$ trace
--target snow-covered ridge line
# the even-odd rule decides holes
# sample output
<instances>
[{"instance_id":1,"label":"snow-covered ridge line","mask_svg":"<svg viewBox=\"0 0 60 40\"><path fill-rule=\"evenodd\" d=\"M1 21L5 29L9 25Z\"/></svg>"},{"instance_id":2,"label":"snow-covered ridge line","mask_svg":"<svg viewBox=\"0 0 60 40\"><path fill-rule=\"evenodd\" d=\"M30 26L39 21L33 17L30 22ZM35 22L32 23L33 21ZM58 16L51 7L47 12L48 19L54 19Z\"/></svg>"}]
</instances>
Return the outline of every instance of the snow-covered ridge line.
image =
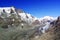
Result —
<instances>
[{"instance_id":1,"label":"snow-covered ridge line","mask_svg":"<svg viewBox=\"0 0 60 40\"><path fill-rule=\"evenodd\" d=\"M30 23L35 20L37 19L37 18L28 13L27 13L22 12L21 14L21 11L17 9L16 11L16 8L12 7L0 7L0 17L2 14L2 12L5 16L5 12L7 17L11 16L11 14L15 14L17 17L17 13L21 19L22 20L27 22ZM2 17L3 17L3 16L2 15Z\"/></svg>"},{"instance_id":2,"label":"snow-covered ridge line","mask_svg":"<svg viewBox=\"0 0 60 40\"><path fill-rule=\"evenodd\" d=\"M23 13L25 12L22 13L18 12L18 14L21 18L21 20L23 20L29 23L35 22L35 20L38 20L39 22L44 21L49 21L47 20L51 21L56 19L56 18L48 16L47 16L40 18L35 17L28 13ZM9 12L13 11L15 15L16 14L17 16L17 13L14 7L0 7L0 16L2 12L3 13L5 11L8 17L12 14ZM18 9L17 11L19 11Z\"/></svg>"}]
</instances>

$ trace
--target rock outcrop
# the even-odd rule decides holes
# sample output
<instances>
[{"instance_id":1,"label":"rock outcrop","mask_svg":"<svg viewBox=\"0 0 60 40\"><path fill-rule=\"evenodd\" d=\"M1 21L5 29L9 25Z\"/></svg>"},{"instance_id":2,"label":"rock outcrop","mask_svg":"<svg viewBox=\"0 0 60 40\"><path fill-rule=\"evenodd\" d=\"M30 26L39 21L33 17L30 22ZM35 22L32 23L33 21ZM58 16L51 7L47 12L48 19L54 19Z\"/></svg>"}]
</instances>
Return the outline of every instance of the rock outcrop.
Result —
<instances>
[{"instance_id":1,"label":"rock outcrop","mask_svg":"<svg viewBox=\"0 0 60 40\"><path fill-rule=\"evenodd\" d=\"M54 21L50 24L52 25L48 32L42 35L39 39L40 40L60 40L60 15L57 19L57 20Z\"/></svg>"}]
</instances>

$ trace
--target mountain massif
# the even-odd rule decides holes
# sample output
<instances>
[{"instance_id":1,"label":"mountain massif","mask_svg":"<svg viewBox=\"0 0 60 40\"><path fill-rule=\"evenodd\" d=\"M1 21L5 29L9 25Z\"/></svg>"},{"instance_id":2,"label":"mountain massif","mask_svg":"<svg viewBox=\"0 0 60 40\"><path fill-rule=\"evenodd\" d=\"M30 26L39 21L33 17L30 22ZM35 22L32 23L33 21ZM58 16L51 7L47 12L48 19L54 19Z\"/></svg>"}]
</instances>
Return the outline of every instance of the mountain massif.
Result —
<instances>
[{"instance_id":1,"label":"mountain massif","mask_svg":"<svg viewBox=\"0 0 60 40\"><path fill-rule=\"evenodd\" d=\"M46 16L41 18L37 18L37 17L32 16L31 14L27 13L20 9L17 9L13 7L0 7L0 40L44 40L44 37L46 40L50 40L50 39L47 39L50 38L50 33L52 33L51 36L56 35L57 36L56 34L52 34L57 32L58 33L59 30L59 25L60 23L59 23L60 21L59 20L60 20L60 17L58 17L58 19L57 18L51 17L50 16ZM53 40L52 38L54 37L51 37L51 40ZM57 31L55 32L55 30ZM57 38L56 40L58 40ZM45 37L48 37L48 38ZM56 28L57 27L57 28ZM57 30L58 30L58 31Z\"/></svg>"}]
</instances>

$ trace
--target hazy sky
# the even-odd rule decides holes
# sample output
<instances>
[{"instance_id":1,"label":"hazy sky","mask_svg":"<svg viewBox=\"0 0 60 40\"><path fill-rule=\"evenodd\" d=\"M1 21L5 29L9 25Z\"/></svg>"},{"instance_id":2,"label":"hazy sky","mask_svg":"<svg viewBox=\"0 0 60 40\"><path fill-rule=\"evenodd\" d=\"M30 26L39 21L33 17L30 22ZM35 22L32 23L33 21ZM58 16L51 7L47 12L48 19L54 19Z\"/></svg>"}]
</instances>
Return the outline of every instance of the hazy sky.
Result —
<instances>
[{"instance_id":1,"label":"hazy sky","mask_svg":"<svg viewBox=\"0 0 60 40\"><path fill-rule=\"evenodd\" d=\"M55 17L60 15L60 0L0 0L0 7L9 7L14 6L16 8L23 9L24 11L29 13L33 15L34 16L38 17L51 16Z\"/></svg>"}]
</instances>

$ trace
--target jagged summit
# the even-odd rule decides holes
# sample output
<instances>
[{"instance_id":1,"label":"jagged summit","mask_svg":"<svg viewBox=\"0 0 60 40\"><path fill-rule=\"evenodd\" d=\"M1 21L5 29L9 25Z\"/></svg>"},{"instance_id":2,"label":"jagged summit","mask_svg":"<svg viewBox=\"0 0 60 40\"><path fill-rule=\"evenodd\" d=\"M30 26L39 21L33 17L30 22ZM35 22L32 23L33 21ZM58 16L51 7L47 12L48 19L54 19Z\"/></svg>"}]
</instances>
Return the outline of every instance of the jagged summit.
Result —
<instances>
[{"instance_id":1,"label":"jagged summit","mask_svg":"<svg viewBox=\"0 0 60 40\"><path fill-rule=\"evenodd\" d=\"M24 11L20 9L17 9L13 7L0 7L0 12L6 11L4 12L9 13L23 13Z\"/></svg>"},{"instance_id":2,"label":"jagged summit","mask_svg":"<svg viewBox=\"0 0 60 40\"><path fill-rule=\"evenodd\" d=\"M15 8L13 7L0 7L0 12L4 12L5 10L6 13L10 13L12 9L15 13Z\"/></svg>"}]
</instances>

